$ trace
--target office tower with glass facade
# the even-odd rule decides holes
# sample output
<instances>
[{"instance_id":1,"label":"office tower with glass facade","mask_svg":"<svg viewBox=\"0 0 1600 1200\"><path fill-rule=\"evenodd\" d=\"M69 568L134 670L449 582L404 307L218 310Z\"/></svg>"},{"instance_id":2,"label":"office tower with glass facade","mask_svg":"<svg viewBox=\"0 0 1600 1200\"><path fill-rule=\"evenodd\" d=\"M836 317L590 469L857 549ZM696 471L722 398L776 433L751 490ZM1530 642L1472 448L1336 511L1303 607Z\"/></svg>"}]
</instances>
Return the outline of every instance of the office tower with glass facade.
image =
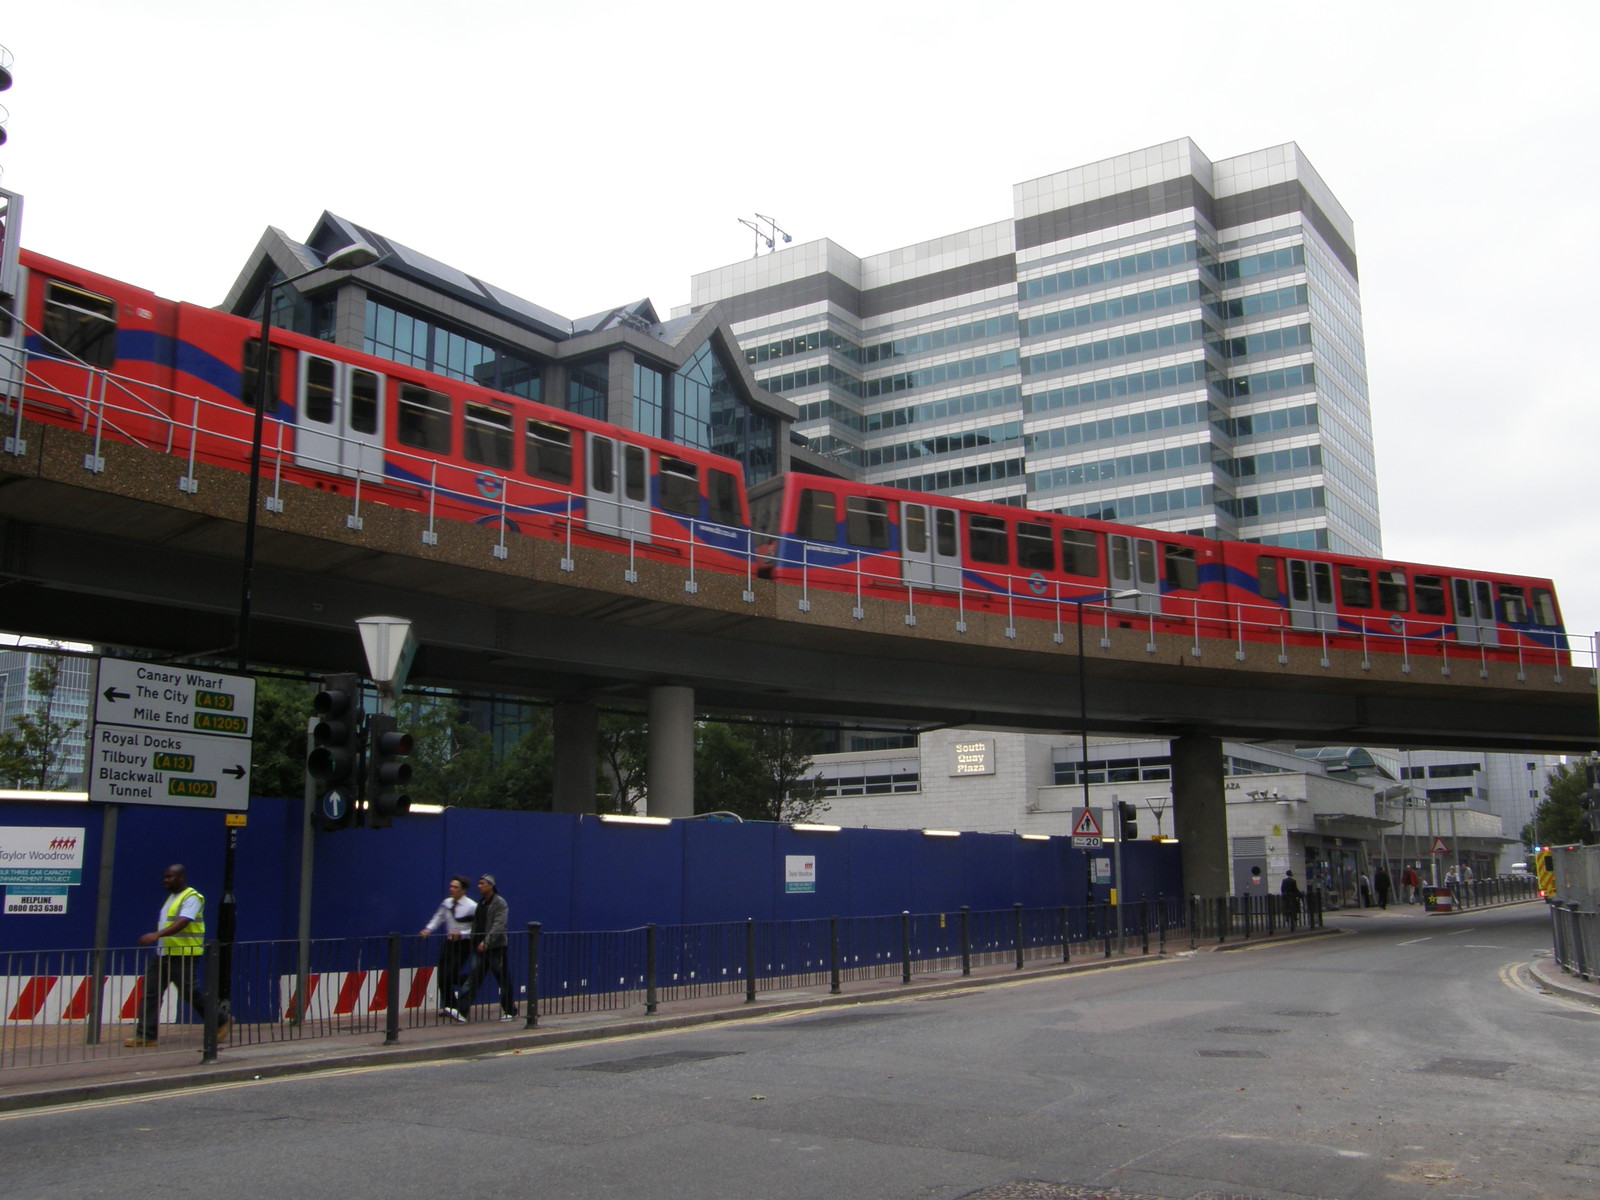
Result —
<instances>
[{"instance_id":1,"label":"office tower with glass facade","mask_svg":"<svg viewBox=\"0 0 1600 1200\"><path fill-rule=\"evenodd\" d=\"M1290 143L1214 163L1186 138L1015 185L1009 219L862 258L825 239L791 247L694 276L690 310L718 303L760 385L795 402L810 447L871 482L1188 532L1300 548L1380 554L1381 542L1352 221L1297 145Z\"/></svg>"}]
</instances>

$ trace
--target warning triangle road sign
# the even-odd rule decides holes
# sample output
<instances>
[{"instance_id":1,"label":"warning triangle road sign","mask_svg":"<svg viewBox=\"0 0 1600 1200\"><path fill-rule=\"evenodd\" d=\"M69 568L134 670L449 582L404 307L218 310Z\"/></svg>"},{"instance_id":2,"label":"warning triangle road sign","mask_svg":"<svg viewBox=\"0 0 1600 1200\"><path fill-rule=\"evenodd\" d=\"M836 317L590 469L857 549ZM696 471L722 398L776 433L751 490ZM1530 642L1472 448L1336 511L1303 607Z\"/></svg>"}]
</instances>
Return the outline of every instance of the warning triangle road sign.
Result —
<instances>
[{"instance_id":1,"label":"warning triangle road sign","mask_svg":"<svg viewBox=\"0 0 1600 1200\"><path fill-rule=\"evenodd\" d=\"M1437 855L1444 855L1450 852L1447 844L1442 837L1435 837L1432 847L1432 854Z\"/></svg>"},{"instance_id":2,"label":"warning triangle road sign","mask_svg":"<svg viewBox=\"0 0 1600 1200\"><path fill-rule=\"evenodd\" d=\"M1102 833L1099 823L1095 816L1094 809L1082 809L1072 832L1073 837L1101 837Z\"/></svg>"}]
</instances>

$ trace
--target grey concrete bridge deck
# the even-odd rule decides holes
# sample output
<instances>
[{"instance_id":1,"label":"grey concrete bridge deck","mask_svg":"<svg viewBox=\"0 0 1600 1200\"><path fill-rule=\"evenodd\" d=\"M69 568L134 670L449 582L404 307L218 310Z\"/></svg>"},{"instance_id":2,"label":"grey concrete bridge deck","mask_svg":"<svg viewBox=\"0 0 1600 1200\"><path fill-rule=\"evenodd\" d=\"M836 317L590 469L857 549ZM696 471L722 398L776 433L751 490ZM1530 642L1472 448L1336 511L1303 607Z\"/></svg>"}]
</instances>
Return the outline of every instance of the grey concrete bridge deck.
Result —
<instances>
[{"instance_id":1,"label":"grey concrete bridge deck","mask_svg":"<svg viewBox=\"0 0 1600 1200\"><path fill-rule=\"evenodd\" d=\"M437 521L437 545L423 544L428 516L371 502L375 489L283 485L284 512L261 514L255 576L252 658L257 662L332 671L361 662L355 617L390 612L411 617L422 646L411 679L418 684L551 697L590 697L632 705L662 683L694 689L697 711L880 723L1075 732L1079 726L1077 632L1050 619L1010 619L1004 609L966 608L964 632L950 607L811 590L806 612L798 586L641 560L630 583L628 552L564 545L455 522ZM1481 662L1465 647L1419 647L1410 656L1364 652L1359 644L1321 648L1209 642L1151 629L1140 614L1104 614L1090 608L1084 642L1090 731L1380 745L1583 751L1600 742L1592 650L1578 664ZM227 655L234 644L247 480L241 472L198 464L192 494L177 487L188 465L157 451L106 441L100 474L83 467L94 441L83 433L24 421L25 457L0 452L0 626L20 632L119 645L174 658Z\"/></svg>"}]
</instances>

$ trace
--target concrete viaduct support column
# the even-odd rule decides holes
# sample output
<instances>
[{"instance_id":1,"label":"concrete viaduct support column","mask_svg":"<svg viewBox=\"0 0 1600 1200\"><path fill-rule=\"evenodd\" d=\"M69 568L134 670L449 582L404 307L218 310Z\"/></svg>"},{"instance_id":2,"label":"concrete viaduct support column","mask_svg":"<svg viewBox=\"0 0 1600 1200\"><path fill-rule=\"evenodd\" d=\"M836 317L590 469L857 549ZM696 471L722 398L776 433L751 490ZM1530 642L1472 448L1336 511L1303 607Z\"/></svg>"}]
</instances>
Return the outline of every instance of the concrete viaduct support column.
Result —
<instances>
[{"instance_id":1,"label":"concrete viaduct support column","mask_svg":"<svg viewBox=\"0 0 1600 1200\"><path fill-rule=\"evenodd\" d=\"M591 814L597 811L596 792L599 714L597 704L585 701L564 701L554 706L552 728L554 745L553 812Z\"/></svg>"},{"instance_id":2,"label":"concrete viaduct support column","mask_svg":"<svg viewBox=\"0 0 1600 1200\"><path fill-rule=\"evenodd\" d=\"M648 698L647 723L647 778L648 812L653 817L685 818L694 814L694 694L692 688L677 686L659 686L651 689Z\"/></svg>"},{"instance_id":3,"label":"concrete viaduct support column","mask_svg":"<svg viewBox=\"0 0 1600 1200\"><path fill-rule=\"evenodd\" d=\"M1225 805L1224 758L1220 739L1187 734L1171 741L1171 755L1174 828L1181 845L1181 862L1186 893L1208 899L1228 895L1228 842Z\"/></svg>"}]
</instances>

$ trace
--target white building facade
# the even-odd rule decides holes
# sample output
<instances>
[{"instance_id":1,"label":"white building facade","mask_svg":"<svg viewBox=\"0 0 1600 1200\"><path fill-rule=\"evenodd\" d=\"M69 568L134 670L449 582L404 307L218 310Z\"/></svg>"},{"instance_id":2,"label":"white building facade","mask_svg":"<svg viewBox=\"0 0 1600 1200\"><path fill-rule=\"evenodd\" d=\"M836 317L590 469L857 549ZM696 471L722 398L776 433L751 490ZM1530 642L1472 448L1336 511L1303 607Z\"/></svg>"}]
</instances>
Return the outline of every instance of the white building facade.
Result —
<instances>
[{"instance_id":1,"label":"white building facade","mask_svg":"<svg viewBox=\"0 0 1600 1200\"><path fill-rule=\"evenodd\" d=\"M1187 138L1015 185L1008 219L862 258L825 239L795 246L694 276L691 308L720 303L761 386L793 401L810 446L871 482L1187 532L1287 546L1378 554L1381 542L1352 221L1298 147L1291 143L1213 163Z\"/></svg>"}]
</instances>

